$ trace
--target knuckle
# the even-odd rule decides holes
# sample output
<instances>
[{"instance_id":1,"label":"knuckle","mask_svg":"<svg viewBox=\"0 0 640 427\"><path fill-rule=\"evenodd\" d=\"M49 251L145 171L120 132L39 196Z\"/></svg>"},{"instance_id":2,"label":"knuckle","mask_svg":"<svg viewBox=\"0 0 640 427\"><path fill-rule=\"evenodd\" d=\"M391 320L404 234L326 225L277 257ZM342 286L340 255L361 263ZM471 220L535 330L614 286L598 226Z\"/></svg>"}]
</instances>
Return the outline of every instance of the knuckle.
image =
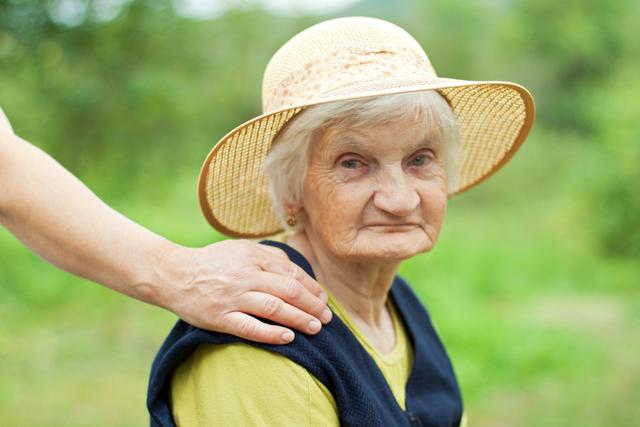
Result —
<instances>
[{"instance_id":1,"label":"knuckle","mask_svg":"<svg viewBox=\"0 0 640 427\"><path fill-rule=\"evenodd\" d=\"M226 272L224 276L224 281L228 283L236 283L245 281L247 278L247 274L245 271L241 270L231 270Z\"/></svg>"},{"instance_id":2,"label":"knuckle","mask_svg":"<svg viewBox=\"0 0 640 427\"><path fill-rule=\"evenodd\" d=\"M320 300L319 300L314 304L313 311L314 313L321 314L324 310L327 307L325 303Z\"/></svg>"},{"instance_id":3,"label":"knuckle","mask_svg":"<svg viewBox=\"0 0 640 427\"><path fill-rule=\"evenodd\" d=\"M309 312L310 313L315 315L320 316L324 310L327 306L326 304L321 301L323 300L318 299L313 305Z\"/></svg>"},{"instance_id":4,"label":"knuckle","mask_svg":"<svg viewBox=\"0 0 640 427\"><path fill-rule=\"evenodd\" d=\"M244 256L248 255L251 251L251 244L252 243L247 240L243 239L238 239L240 240L233 240L233 249L232 249L237 255Z\"/></svg>"},{"instance_id":5,"label":"knuckle","mask_svg":"<svg viewBox=\"0 0 640 427\"><path fill-rule=\"evenodd\" d=\"M242 249L246 255L249 255L259 253L258 247L259 243L244 239L240 242L242 242Z\"/></svg>"},{"instance_id":6,"label":"knuckle","mask_svg":"<svg viewBox=\"0 0 640 427\"><path fill-rule=\"evenodd\" d=\"M289 280L286 286L286 295L288 299L293 300L294 300L300 297L301 291L299 283L296 280L292 279L290 280Z\"/></svg>"},{"instance_id":7,"label":"knuckle","mask_svg":"<svg viewBox=\"0 0 640 427\"><path fill-rule=\"evenodd\" d=\"M287 274L290 277L296 277L298 273L298 268L295 264L291 263L289 263Z\"/></svg>"},{"instance_id":8,"label":"knuckle","mask_svg":"<svg viewBox=\"0 0 640 427\"><path fill-rule=\"evenodd\" d=\"M266 299L264 303L263 310L264 314L269 317L274 317L278 316L281 312L283 308L283 304L279 299L271 297Z\"/></svg>"},{"instance_id":9,"label":"knuckle","mask_svg":"<svg viewBox=\"0 0 640 427\"><path fill-rule=\"evenodd\" d=\"M234 334L234 330L237 326L239 330L239 324L237 325L235 320L228 313L224 315L214 319L208 319L212 330L224 333Z\"/></svg>"},{"instance_id":10,"label":"knuckle","mask_svg":"<svg viewBox=\"0 0 640 427\"><path fill-rule=\"evenodd\" d=\"M288 256L284 250L280 248L273 248L277 250L273 252L282 260L285 260L290 261Z\"/></svg>"},{"instance_id":11,"label":"knuckle","mask_svg":"<svg viewBox=\"0 0 640 427\"><path fill-rule=\"evenodd\" d=\"M258 261L260 266L262 270L267 271L276 272L273 260L268 257L263 257Z\"/></svg>"},{"instance_id":12,"label":"knuckle","mask_svg":"<svg viewBox=\"0 0 640 427\"><path fill-rule=\"evenodd\" d=\"M247 336L254 335L256 330L256 327L254 322L250 318L246 318L241 320L238 326L238 330L241 335L243 336Z\"/></svg>"}]
</instances>

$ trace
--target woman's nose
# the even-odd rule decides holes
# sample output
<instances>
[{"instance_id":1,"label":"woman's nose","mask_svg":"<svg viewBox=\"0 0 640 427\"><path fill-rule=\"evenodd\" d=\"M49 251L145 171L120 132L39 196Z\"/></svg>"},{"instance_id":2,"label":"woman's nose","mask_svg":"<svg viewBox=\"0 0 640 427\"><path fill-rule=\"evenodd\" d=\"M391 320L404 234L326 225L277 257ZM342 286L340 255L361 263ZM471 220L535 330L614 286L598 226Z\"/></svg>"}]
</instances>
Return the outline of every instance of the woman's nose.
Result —
<instances>
[{"instance_id":1,"label":"woman's nose","mask_svg":"<svg viewBox=\"0 0 640 427\"><path fill-rule=\"evenodd\" d=\"M379 185L374 194L373 203L377 208L395 216L403 217L409 215L418 207L420 200L418 193L410 181L405 175L404 171L395 169L388 170L381 173Z\"/></svg>"}]
</instances>

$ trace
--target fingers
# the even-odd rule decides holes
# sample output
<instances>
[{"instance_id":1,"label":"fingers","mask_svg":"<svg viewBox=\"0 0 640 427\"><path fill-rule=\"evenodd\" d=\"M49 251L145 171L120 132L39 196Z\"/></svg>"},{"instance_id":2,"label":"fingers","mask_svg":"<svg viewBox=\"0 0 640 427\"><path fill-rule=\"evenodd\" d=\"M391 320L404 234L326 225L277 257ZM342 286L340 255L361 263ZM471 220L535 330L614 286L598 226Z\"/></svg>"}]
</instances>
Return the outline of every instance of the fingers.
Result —
<instances>
[{"instance_id":1,"label":"fingers","mask_svg":"<svg viewBox=\"0 0 640 427\"><path fill-rule=\"evenodd\" d=\"M275 255L275 257L267 257L260 260L259 264L263 270L273 273L279 274L294 278L313 294L321 298L326 302L327 297L322 288L318 283L301 268L291 261L289 259L285 252L280 249L263 245L268 252Z\"/></svg>"},{"instance_id":2,"label":"fingers","mask_svg":"<svg viewBox=\"0 0 640 427\"><path fill-rule=\"evenodd\" d=\"M257 272L248 277L248 281L254 285L252 291L258 291L265 296L273 296L294 308L299 315L297 318L286 318L278 316L278 313L265 313L269 319L282 323L286 326L293 327L301 331L309 333L314 333L318 331L311 331L302 325L308 324L314 318L321 320L325 324L331 320L332 316L331 312L326 305L326 300L317 297L292 276L286 276L264 271L262 272ZM263 314L256 313L258 316Z\"/></svg>"},{"instance_id":3,"label":"fingers","mask_svg":"<svg viewBox=\"0 0 640 427\"><path fill-rule=\"evenodd\" d=\"M188 266L189 280L179 288L180 297L176 299L174 291L169 301L162 305L169 308L189 323L202 328L232 334L255 341L276 344L288 343L295 338L290 327L307 334L314 334L320 331L322 324L331 321L332 314L326 305L327 297L321 286L299 267L290 261L286 253L280 249L248 241L238 240L217 243L202 249L193 249L193 255L185 258L195 264ZM271 320L279 325L269 325L252 316ZM186 262L181 257L181 266Z\"/></svg>"},{"instance_id":4,"label":"fingers","mask_svg":"<svg viewBox=\"0 0 640 427\"><path fill-rule=\"evenodd\" d=\"M275 325L269 325L249 315L238 312L233 312L227 314L225 323L227 327L225 332L245 339L275 345L288 343L294 340L294 333L290 330L281 326Z\"/></svg>"},{"instance_id":5,"label":"fingers","mask_svg":"<svg viewBox=\"0 0 640 427\"><path fill-rule=\"evenodd\" d=\"M315 334L319 332L321 328L321 324L319 320L305 312L286 302L282 299L269 293L252 291L244 294L240 301L244 312L256 316L268 319L287 327L291 327L307 334Z\"/></svg>"},{"instance_id":6,"label":"fingers","mask_svg":"<svg viewBox=\"0 0 640 427\"><path fill-rule=\"evenodd\" d=\"M288 257L286 254L282 249L272 246L263 244L259 244L260 248L279 257L283 259L287 259L288 261Z\"/></svg>"}]
</instances>

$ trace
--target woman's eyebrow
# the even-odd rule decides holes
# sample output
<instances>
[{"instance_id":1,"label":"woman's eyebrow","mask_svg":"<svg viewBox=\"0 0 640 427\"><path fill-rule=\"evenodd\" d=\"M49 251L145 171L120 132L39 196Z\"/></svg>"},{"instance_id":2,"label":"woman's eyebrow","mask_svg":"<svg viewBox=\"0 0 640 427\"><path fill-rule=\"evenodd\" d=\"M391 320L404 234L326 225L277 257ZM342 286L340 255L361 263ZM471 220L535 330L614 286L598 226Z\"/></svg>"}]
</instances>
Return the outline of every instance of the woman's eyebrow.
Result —
<instances>
[{"instance_id":1,"label":"woman's eyebrow","mask_svg":"<svg viewBox=\"0 0 640 427\"><path fill-rule=\"evenodd\" d=\"M424 148L430 147L429 148L440 145L441 139L437 135L433 133L429 133L429 134L418 141L414 144L413 148L415 152L419 149Z\"/></svg>"},{"instance_id":2,"label":"woman's eyebrow","mask_svg":"<svg viewBox=\"0 0 640 427\"><path fill-rule=\"evenodd\" d=\"M351 151L365 151L369 149L365 144L360 143L355 140L351 138L343 137L339 137L336 141L332 146L333 150L340 151L348 150Z\"/></svg>"},{"instance_id":3,"label":"woman's eyebrow","mask_svg":"<svg viewBox=\"0 0 640 427\"><path fill-rule=\"evenodd\" d=\"M327 150L331 152L343 151L368 152L374 148L369 144L360 142L355 138L344 135L340 135L335 138L332 145L331 143ZM431 148L440 145L441 140L438 136L436 132L430 132L425 136L424 136L411 145L409 149L413 152L426 148Z\"/></svg>"}]
</instances>

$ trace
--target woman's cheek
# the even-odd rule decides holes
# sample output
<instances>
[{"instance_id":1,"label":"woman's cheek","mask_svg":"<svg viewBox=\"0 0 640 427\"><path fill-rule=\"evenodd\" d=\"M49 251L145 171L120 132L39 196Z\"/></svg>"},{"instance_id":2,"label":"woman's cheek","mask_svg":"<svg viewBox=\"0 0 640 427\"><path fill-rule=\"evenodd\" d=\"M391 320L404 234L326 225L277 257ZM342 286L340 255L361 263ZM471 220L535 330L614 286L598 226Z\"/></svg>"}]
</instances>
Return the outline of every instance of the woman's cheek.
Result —
<instances>
[{"instance_id":1,"label":"woman's cheek","mask_svg":"<svg viewBox=\"0 0 640 427\"><path fill-rule=\"evenodd\" d=\"M318 175L314 181L314 187L310 190L315 192L317 200L321 207L324 201L332 200L336 198L336 190L339 180L331 174L327 173L323 173L325 174Z\"/></svg>"},{"instance_id":2,"label":"woman's cheek","mask_svg":"<svg viewBox=\"0 0 640 427\"><path fill-rule=\"evenodd\" d=\"M422 199L424 216L425 221L431 226L435 233L433 238L437 238L443 223L448 200L446 186L441 182L434 182L428 188L424 189Z\"/></svg>"},{"instance_id":3,"label":"woman's cheek","mask_svg":"<svg viewBox=\"0 0 640 427\"><path fill-rule=\"evenodd\" d=\"M303 204L305 209L312 220L318 225L322 224L334 215L334 211L340 209L343 203L337 190L338 186L336 179L329 174L325 173L317 173L317 171L309 171L308 177L305 185L303 197Z\"/></svg>"}]
</instances>

